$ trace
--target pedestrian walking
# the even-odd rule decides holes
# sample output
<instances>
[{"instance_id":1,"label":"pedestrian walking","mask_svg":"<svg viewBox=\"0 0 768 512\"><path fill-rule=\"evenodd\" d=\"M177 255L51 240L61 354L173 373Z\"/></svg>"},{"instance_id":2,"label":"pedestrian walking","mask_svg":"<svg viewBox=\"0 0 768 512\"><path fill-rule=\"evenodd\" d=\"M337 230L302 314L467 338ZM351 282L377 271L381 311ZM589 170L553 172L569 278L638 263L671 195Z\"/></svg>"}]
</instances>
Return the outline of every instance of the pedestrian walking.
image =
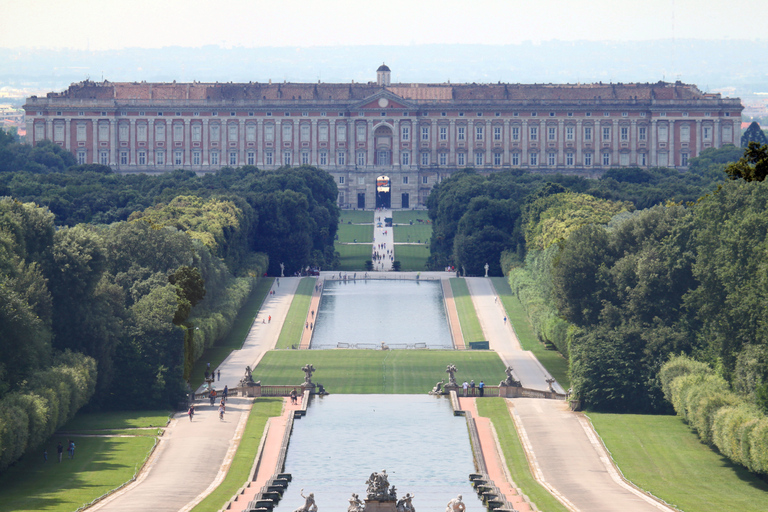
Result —
<instances>
[{"instance_id":1,"label":"pedestrian walking","mask_svg":"<svg viewBox=\"0 0 768 512\"><path fill-rule=\"evenodd\" d=\"M59 463L62 461L63 451L63 446L61 442L59 442L57 446L58 461Z\"/></svg>"},{"instance_id":2,"label":"pedestrian walking","mask_svg":"<svg viewBox=\"0 0 768 512\"><path fill-rule=\"evenodd\" d=\"M218 412L219 410L219 416L220 420L223 420L225 409L223 404L222 403L219 407Z\"/></svg>"},{"instance_id":3,"label":"pedestrian walking","mask_svg":"<svg viewBox=\"0 0 768 512\"><path fill-rule=\"evenodd\" d=\"M310 330L313 330L313 322L311 322L310 325Z\"/></svg>"},{"instance_id":4,"label":"pedestrian walking","mask_svg":"<svg viewBox=\"0 0 768 512\"><path fill-rule=\"evenodd\" d=\"M74 458L75 450L76 447L74 441L71 441L70 439L69 448L69 452L70 459L73 459Z\"/></svg>"},{"instance_id":5,"label":"pedestrian walking","mask_svg":"<svg viewBox=\"0 0 768 512\"><path fill-rule=\"evenodd\" d=\"M482 397L484 396L484 382L481 380L478 386L479 392L479 396Z\"/></svg>"},{"instance_id":6,"label":"pedestrian walking","mask_svg":"<svg viewBox=\"0 0 768 512\"><path fill-rule=\"evenodd\" d=\"M47 449L44 449L43 455L44 459L44 463L48 461L48 454Z\"/></svg>"},{"instance_id":7,"label":"pedestrian walking","mask_svg":"<svg viewBox=\"0 0 768 512\"><path fill-rule=\"evenodd\" d=\"M503 321L506 326L507 319L506 315L505 317L504 315Z\"/></svg>"},{"instance_id":8,"label":"pedestrian walking","mask_svg":"<svg viewBox=\"0 0 768 512\"><path fill-rule=\"evenodd\" d=\"M271 323L271 315L269 315L268 318L268 323Z\"/></svg>"},{"instance_id":9,"label":"pedestrian walking","mask_svg":"<svg viewBox=\"0 0 768 512\"><path fill-rule=\"evenodd\" d=\"M309 329L309 322L306 322L305 327L305 329Z\"/></svg>"},{"instance_id":10,"label":"pedestrian walking","mask_svg":"<svg viewBox=\"0 0 768 512\"><path fill-rule=\"evenodd\" d=\"M228 387L226 384L224 388L222 394L225 399L228 397Z\"/></svg>"},{"instance_id":11,"label":"pedestrian walking","mask_svg":"<svg viewBox=\"0 0 768 512\"><path fill-rule=\"evenodd\" d=\"M465 397L467 396L469 385L467 381L464 381L462 385L463 389L463 393Z\"/></svg>"},{"instance_id":12,"label":"pedestrian walking","mask_svg":"<svg viewBox=\"0 0 768 512\"><path fill-rule=\"evenodd\" d=\"M221 369L217 370L217 378L219 382L220 380L220 374L221 374L220 370Z\"/></svg>"},{"instance_id":13,"label":"pedestrian walking","mask_svg":"<svg viewBox=\"0 0 768 512\"><path fill-rule=\"evenodd\" d=\"M293 404L297 404L297 392L295 388L291 391L290 395L291 403Z\"/></svg>"},{"instance_id":14,"label":"pedestrian walking","mask_svg":"<svg viewBox=\"0 0 768 512\"><path fill-rule=\"evenodd\" d=\"M191 422L192 420L195 412L194 409L194 405L190 405L189 409L188 410L188 415Z\"/></svg>"}]
</instances>

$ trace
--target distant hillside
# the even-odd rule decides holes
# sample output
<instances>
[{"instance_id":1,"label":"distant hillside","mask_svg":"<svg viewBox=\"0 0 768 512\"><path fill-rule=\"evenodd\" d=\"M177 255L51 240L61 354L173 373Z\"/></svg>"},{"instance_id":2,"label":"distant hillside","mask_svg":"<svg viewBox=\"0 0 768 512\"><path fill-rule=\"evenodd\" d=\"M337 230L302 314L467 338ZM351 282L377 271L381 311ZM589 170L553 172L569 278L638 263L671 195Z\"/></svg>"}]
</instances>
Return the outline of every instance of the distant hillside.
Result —
<instances>
[{"instance_id":1,"label":"distant hillside","mask_svg":"<svg viewBox=\"0 0 768 512\"><path fill-rule=\"evenodd\" d=\"M680 80L698 85L705 91L728 88L727 95L734 96L768 90L768 41L659 40L648 42L549 42L538 44L492 45L345 46L301 48L280 47L251 49L243 48L226 49L214 46L195 48L130 49L106 51L15 49L0 49L0 86L42 87L48 90L59 90L82 79L121 81L255 81L338 82L375 80L375 68L383 62L392 67L392 82L481 82L542 83L583 82L648 82Z\"/></svg>"}]
</instances>

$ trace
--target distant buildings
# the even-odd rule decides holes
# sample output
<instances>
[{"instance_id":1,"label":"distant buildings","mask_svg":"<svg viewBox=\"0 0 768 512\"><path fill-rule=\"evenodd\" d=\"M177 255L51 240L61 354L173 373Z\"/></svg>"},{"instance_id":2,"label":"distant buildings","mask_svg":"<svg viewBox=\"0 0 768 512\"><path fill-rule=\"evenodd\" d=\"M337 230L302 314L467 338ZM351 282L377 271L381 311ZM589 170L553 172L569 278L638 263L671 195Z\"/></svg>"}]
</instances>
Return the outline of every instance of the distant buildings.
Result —
<instances>
[{"instance_id":1,"label":"distant buildings","mask_svg":"<svg viewBox=\"0 0 768 512\"><path fill-rule=\"evenodd\" d=\"M311 164L331 172L339 188L339 203L342 207L369 208L383 204L398 208L423 206L433 185L456 170L472 166L483 173L512 168L551 173L560 172L596 175L611 167L670 166L685 170L689 160L705 149L739 142L742 105L740 100L702 93L696 86L681 83L629 84L456 84L390 83L390 68L379 66L375 83L140 83L80 82L61 93L49 93L46 98L30 97L25 105L28 141L50 139L72 151L80 162L106 164L121 172L160 172L181 168L199 172L215 171L224 166L252 165L265 169ZM390 187L377 187L377 177L388 179Z\"/></svg>"}]
</instances>

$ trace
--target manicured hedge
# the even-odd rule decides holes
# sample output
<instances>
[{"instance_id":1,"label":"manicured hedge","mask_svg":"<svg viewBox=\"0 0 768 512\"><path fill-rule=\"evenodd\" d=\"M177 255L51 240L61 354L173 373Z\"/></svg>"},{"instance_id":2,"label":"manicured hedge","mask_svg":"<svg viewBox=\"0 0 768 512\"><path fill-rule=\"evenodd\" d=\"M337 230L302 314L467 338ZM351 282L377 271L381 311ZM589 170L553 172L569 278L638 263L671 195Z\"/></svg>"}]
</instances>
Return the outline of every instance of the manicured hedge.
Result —
<instances>
[{"instance_id":1,"label":"manicured hedge","mask_svg":"<svg viewBox=\"0 0 768 512\"><path fill-rule=\"evenodd\" d=\"M55 356L52 367L42 371L35 372L30 378L27 384L18 391L9 393L0 400L0 471L5 469L21 457L27 450L38 447L61 426L74 417L75 413L88 402L95 390L97 372L95 359L68 350Z\"/></svg>"},{"instance_id":2,"label":"manicured hedge","mask_svg":"<svg viewBox=\"0 0 768 512\"><path fill-rule=\"evenodd\" d=\"M673 405L676 411L698 434L702 442L714 446L724 455L734 462L740 464L757 473L768 474L768 419L757 406L731 391L727 382L721 377L715 374L710 367L703 363L695 361L686 356L674 357L661 368L660 377L665 396Z\"/></svg>"}]
</instances>

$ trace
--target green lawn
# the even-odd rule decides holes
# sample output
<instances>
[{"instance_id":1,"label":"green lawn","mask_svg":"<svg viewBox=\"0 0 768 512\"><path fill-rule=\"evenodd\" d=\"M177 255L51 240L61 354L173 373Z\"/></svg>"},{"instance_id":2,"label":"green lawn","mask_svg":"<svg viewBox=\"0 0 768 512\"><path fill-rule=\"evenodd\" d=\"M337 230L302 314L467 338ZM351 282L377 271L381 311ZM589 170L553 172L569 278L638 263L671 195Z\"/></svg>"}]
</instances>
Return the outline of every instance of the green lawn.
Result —
<instances>
[{"instance_id":1,"label":"green lawn","mask_svg":"<svg viewBox=\"0 0 768 512\"><path fill-rule=\"evenodd\" d=\"M432 234L432 226L425 224L415 224L413 225L397 225L393 227L394 241L396 243L427 243Z\"/></svg>"},{"instance_id":2,"label":"green lawn","mask_svg":"<svg viewBox=\"0 0 768 512\"><path fill-rule=\"evenodd\" d=\"M344 245L336 243L334 248L339 254L339 266L334 270L351 271L365 271L365 261L371 260L372 252L372 245L367 244L361 245Z\"/></svg>"},{"instance_id":3,"label":"green lawn","mask_svg":"<svg viewBox=\"0 0 768 512\"><path fill-rule=\"evenodd\" d=\"M421 219L426 222L429 218L427 210L398 210L393 212L393 222L396 224L404 223L408 223L412 220L416 225L417 219Z\"/></svg>"},{"instance_id":4,"label":"green lawn","mask_svg":"<svg viewBox=\"0 0 768 512\"><path fill-rule=\"evenodd\" d=\"M340 224L346 224L351 221L353 224L362 223L373 223L374 217L374 211L352 210L340 210Z\"/></svg>"},{"instance_id":5,"label":"green lawn","mask_svg":"<svg viewBox=\"0 0 768 512\"><path fill-rule=\"evenodd\" d=\"M312 277L306 277L301 279L297 290L295 294L275 348L290 348L294 345L298 346L301 340L302 333L305 328L306 319L309 310L309 306L316 282L316 278Z\"/></svg>"},{"instance_id":6,"label":"green lawn","mask_svg":"<svg viewBox=\"0 0 768 512\"><path fill-rule=\"evenodd\" d=\"M226 477L216 489L192 510L196 512L216 512L247 482L268 418L280 415L282 408L282 398L257 398L251 411L238 448Z\"/></svg>"},{"instance_id":7,"label":"green lawn","mask_svg":"<svg viewBox=\"0 0 768 512\"><path fill-rule=\"evenodd\" d=\"M478 412L480 416L490 418L496 431L507 465L511 477L516 486L520 488L539 509L548 512L567 512L567 509L536 481L532 474L523 448L520 442L516 429L508 411L505 399L501 398L488 398L477 401Z\"/></svg>"},{"instance_id":8,"label":"green lawn","mask_svg":"<svg viewBox=\"0 0 768 512\"><path fill-rule=\"evenodd\" d=\"M242 346L257 314L274 282L274 278L267 277L259 279L253 291L239 312L228 335L215 346L205 350L200 358L196 361L192 371L190 381L193 389L197 389L204 381L204 373L207 367L207 363L211 362L211 367L216 369L233 350L239 350Z\"/></svg>"},{"instance_id":9,"label":"green lawn","mask_svg":"<svg viewBox=\"0 0 768 512\"><path fill-rule=\"evenodd\" d=\"M504 378L504 364L496 353L481 351L407 350L395 350L385 351L333 349L329 350L289 351L269 351L254 371L254 378L265 384L300 384L304 377L301 367L308 363L312 363L317 370L313 377L314 382L323 384L330 393L357 394L421 394L426 393L440 380L447 379L446 366L452 362L458 368L457 379L496 382Z\"/></svg>"},{"instance_id":10,"label":"green lawn","mask_svg":"<svg viewBox=\"0 0 768 512\"><path fill-rule=\"evenodd\" d=\"M395 245L395 260L401 261L401 271L426 271L426 261L430 254L429 246L424 245Z\"/></svg>"},{"instance_id":11,"label":"green lawn","mask_svg":"<svg viewBox=\"0 0 768 512\"><path fill-rule=\"evenodd\" d=\"M460 278L451 278L450 282L453 293L456 306L458 313L465 345L469 347L469 342L476 341L484 341L485 337L481 327L465 280Z\"/></svg>"},{"instance_id":12,"label":"green lawn","mask_svg":"<svg viewBox=\"0 0 768 512\"><path fill-rule=\"evenodd\" d=\"M338 238L336 242L347 243L355 243L355 239L359 243L373 243L373 232L374 230L373 225L360 225L354 224L350 225L346 224L340 224L337 233Z\"/></svg>"},{"instance_id":13,"label":"green lawn","mask_svg":"<svg viewBox=\"0 0 768 512\"><path fill-rule=\"evenodd\" d=\"M159 429L136 430L141 427L166 426L169 414L163 411L121 411L106 413L80 413L64 427L68 434L85 434L98 429L115 429L107 431L99 430L98 434L123 435L133 435L138 437L72 437L76 445L75 458L69 459L66 452L68 441L67 435L56 435L46 441L44 447L26 455L16 464L0 475L0 512L11 511L38 511L71 512L129 481L140 468L154 445ZM65 449L62 462L57 461L57 444L61 441ZM43 449L48 451L48 461L44 462Z\"/></svg>"},{"instance_id":14,"label":"green lawn","mask_svg":"<svg viewBox=\"0 0 768 512\"><path fill-rule=\"evenodd\" d=\"M557 350L549 349L537 339L519 300L512 292L506 277L491 277L492 282L498 294L507 313L508 318L514 328L523 349L531 351L542 364L564 389L571 388L568 372L568 361Z\"/></svg>"},{"instance_id":15,"label":"green lawn","mask_svg":"<svg viewBox=\"0 0 768 512\"><path fill-rule=\"evenodd\" d=\"M629 415L589 413L589 417L626 478L636 485L686 512L708 512L714 510L724 510L744 512L765 512L768 508L768 484L743 468L732 464L728 460L700 442L697 436L677 416Z\"/></svg>"}]
</instances>

